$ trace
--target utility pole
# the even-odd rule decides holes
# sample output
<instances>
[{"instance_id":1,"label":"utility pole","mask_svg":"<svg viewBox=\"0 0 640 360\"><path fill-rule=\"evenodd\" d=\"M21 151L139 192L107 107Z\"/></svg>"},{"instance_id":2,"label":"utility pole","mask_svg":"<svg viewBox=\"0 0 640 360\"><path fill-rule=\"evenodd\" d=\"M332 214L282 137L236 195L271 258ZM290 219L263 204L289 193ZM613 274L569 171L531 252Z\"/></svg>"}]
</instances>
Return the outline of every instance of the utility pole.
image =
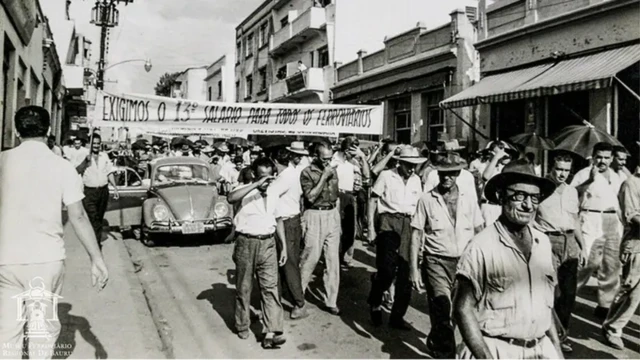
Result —
<instances>
[{"instance_id":1,"label":"utility pole","mask_svg":"<svg viewBox=\"0 0 640 360\"><path fill-rule=\"evenodd\" d=\"M123 2L127 5L135 0L96 0L96 4L92 10L92 16L91 23L101 28L100 47L100 58L98 64L96 88L100 90L104 90L104 75L106 62L105 58L108 45L108 33L109 29L118 25L119 21L119 12L116 7L118 3Z\"/></svg>"}]
</instances>

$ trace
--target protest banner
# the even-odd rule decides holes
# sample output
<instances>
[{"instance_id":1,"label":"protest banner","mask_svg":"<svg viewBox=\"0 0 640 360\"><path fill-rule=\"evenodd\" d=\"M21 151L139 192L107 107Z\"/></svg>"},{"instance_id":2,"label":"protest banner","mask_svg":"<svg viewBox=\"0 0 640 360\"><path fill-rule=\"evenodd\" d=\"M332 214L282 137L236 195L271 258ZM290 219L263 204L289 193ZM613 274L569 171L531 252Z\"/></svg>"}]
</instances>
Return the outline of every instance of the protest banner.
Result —
<instances>
[{"instance_id":1,"label":"protest banner","mask_svg":"<svg viewBox=\"0 0 640 360\"><path fill-rule=\"evenodd\" d=\"M147 128L218 129L222 132L235 132L239 134L270 135L290 135L333 136L337 133L382 135L384 106L308 104L270 103L236 103L202 102L149 95L132 94L116 95L99 91L94 112L90 117L93 127L128 127Z\"/></svg>"}]
</instances>

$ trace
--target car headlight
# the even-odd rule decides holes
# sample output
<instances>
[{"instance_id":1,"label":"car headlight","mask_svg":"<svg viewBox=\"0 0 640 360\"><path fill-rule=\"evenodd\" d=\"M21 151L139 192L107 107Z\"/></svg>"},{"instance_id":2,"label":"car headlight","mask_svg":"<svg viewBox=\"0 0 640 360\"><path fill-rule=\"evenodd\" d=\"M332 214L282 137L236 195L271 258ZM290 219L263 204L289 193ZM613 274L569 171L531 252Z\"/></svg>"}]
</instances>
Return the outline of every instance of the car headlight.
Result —
<instances>
[{"instance_id":1,"label":"car headlight","mask_svg":"<svg viewBox=\"0 0 640 360\"><path fill-rule=\"evenodd\" d=\"M153 209L153 215L156 221L165 221L169 219L169 210L165 205L161 204L157 204Z\"/></svg>"},{"instance_id":2,"label":"car headlight","mask_svg":"<svg viewBox=\"0 0 640 360\"><path fill-rule=\"evenodd\" d=\"M214 208L214 211L217 217L223 217L227 215L229 211L228 212L228 208L227 204L223 203L217 203Z\"/></svg>"}]
</instances>

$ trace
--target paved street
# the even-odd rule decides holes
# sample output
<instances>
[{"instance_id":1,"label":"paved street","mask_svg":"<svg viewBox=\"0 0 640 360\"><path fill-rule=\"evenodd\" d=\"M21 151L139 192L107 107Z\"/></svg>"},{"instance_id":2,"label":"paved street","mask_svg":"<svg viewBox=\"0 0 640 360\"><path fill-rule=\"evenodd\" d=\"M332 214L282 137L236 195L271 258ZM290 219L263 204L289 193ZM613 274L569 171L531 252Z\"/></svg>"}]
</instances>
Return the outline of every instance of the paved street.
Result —
<instances>
[{"instance_id":1,"label":"paved street","mask_svg":"<svg viewBox=\"0 0 640 360\"><path fill-rule=\"evenodd\" d=\"M342 273L340 296L338 304L344 314L336 318L317 307L322 304L316 296L306 295L310 305L311 317L297 321L286 320L285 330L289 341L279 350L262 351L256 336L242 341L233 333L234 289L234 265L231 259L233 244L170 244L154 248L146 248L135 240L127 239L125 243L138 269L137 273L147 293L157 324L161 325L163 339L169 343L169 356L180 358L251 358L270 357L303 358L426 358L423 345L429 327L428 310L424 295L415 294L406 319L415 330L407 333L391 332L386 327L374 328L370 325L366 301L374 256L370 250L359 246L356 251L357 267ZM627 351L615 351L600 343L600 324L592 315L594 305L592 288L587 288L580 297L573 323L575 346L571 358L640 358L640 317L636 316L626 330ZM316 272L316 279L311 285L314 294L318 294L322 272ZM251 330L258 337L261 327L255 316ZM254 308L259 308L257 289L254 293Z\"/></svg>"}]
</instances>

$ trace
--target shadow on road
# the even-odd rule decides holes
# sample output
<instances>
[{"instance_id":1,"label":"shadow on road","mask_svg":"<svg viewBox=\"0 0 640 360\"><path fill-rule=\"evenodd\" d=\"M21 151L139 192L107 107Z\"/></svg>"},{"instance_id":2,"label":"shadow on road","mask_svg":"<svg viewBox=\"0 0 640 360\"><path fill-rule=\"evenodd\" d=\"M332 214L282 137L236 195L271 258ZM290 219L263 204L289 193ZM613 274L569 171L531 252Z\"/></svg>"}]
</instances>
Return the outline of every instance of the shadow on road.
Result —
<instances>
[{"instance_id":1,"label":"shadow on road","mask_svg":"<svg viewBox=\"0 0 640 360\"><path fill-rule=\"evenodd\" d=\"M83 317L70 314L73 305L66 303L60 303L58 306L58 315L61 326L61 332L56 342L53 359L66 359L72 354L75 349L77 343L75 337L77 331L85 341L95 348L95 359L107 359L108 355L100 341L92 331L89 321Z\"/></svg>"}]
</instances>

